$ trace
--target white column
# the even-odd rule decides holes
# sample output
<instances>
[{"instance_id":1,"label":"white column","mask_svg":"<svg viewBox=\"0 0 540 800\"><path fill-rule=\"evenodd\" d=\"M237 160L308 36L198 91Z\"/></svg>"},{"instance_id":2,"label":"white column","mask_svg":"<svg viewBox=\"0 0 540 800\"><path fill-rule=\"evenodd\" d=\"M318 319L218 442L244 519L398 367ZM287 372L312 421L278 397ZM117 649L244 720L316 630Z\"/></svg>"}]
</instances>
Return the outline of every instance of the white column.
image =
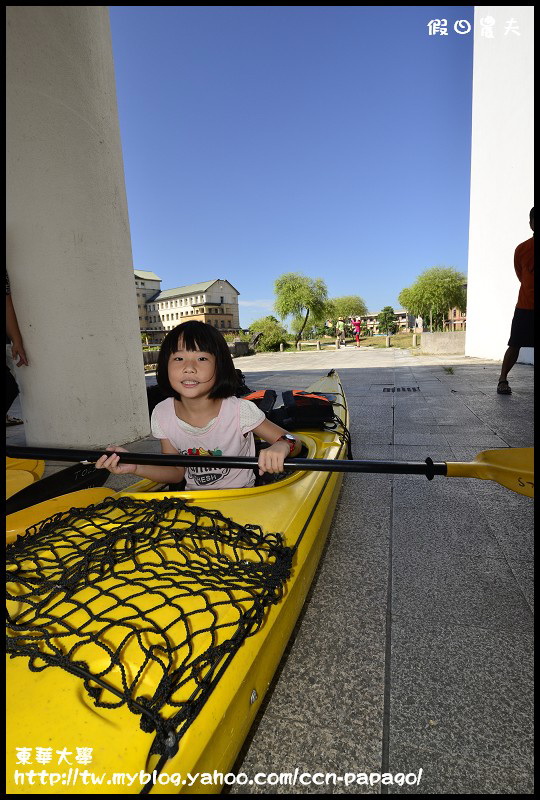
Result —
<instances>
[{"instance_id":1,"label":"white column","mask_svg":"<svg viewBox=\"0 0 540 800\"><path fill-rule=\"evenodd\" d=\"M149 434L149 425L118 117L108 11L106 7L50 6L9 6L7 12L7 263L14 303L30 366L18 369L27 443L48 446L95 446L132 441Z\"/></svg>"},{"instance_id":2,"label":"white column","mask_svg":"<svg viewBox=\"0 0 540 800\"><path fill-rule=\"evenodd\" d=\"M534 60L533 37L534 11L532 6L475 6L472 120L471 178L466 355L501 360L506 350L512 318L518 295L519 283L514 271L513 258L516 245L532 236L529 224L529 212L533 204L533 108L534 104L533 81ZM533 363L533 349L521 348L519 362ZM492 20L491 36L486 28Z\"/></svg>"}]
</instances>

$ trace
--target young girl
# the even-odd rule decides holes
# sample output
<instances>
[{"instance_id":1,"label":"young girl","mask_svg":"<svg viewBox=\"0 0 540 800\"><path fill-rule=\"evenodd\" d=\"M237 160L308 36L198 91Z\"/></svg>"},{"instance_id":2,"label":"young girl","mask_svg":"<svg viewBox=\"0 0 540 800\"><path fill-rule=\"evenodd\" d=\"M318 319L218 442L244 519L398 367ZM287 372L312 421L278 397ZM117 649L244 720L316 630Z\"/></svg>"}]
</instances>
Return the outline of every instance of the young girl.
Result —
<instances>
[{"instance_id":1,"label":"young girl","mask_svg":"<svg viewBox=\"0 0 540 800\"><path fill-rule=\"evenodd\" d=\"M301 450L301 443L280 427L268 420L260 409L252 402L235 396L237 380L232 358L225 339L213 326L195 320L180 324L169 332L162 343L158 358L157 382L166 399L155 406L151 419L152 434L161 440L161 453L172 455L255 456L254 433L272 445L261 451L258 460L259 474L282 472L285 458L296 455ZM186 490L243 488L253 486L256 478L252 470L209 467L191 467L145 466L120 463L117 455L104 455L96 463L96 468L105 468L114 474L131 474L164 483L176 483L186 478ZM106 448L126 452L123 448L112 445Z\"/></svg>"}]
</instances>

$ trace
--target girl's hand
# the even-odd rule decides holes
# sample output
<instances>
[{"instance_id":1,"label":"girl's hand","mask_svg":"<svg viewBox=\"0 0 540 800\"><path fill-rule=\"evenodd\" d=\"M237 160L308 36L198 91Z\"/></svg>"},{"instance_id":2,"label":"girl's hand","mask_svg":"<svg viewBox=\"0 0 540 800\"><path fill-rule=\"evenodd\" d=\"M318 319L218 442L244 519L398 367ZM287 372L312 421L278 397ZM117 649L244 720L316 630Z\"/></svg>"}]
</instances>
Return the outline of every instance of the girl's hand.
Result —
<instances>
[{"instance_id":1,"label":"girl's hand","mask_svg":"<svg viewBox=\"0 0 540 800\"><path fill-rule=\"evenodd\" d=\"M101 456L95 464L96 469L100 469L104 468L109 470L113 475L135 474L136 472L137 466L133 464L128 464L124 462L119 463L119 456L115 454L109 456L105 455ZM112 450L120 452L129 452L123 447L115 445L109 445L105 450Z\"/></svg>"},{"instance_id":2,"label":"girl's hand","mask_svg":"<svg viewBox=\"0 0 540 800\"><path fill-rule=\"evenodd\" d=\"M289 456L290 452L290 445L285 441L279 440L268 448L261 450L258 461L259 475L263 475L266 471L271 474L279 473L284 471L284 464L285 458Z\"/></svg>"}]
</instances>

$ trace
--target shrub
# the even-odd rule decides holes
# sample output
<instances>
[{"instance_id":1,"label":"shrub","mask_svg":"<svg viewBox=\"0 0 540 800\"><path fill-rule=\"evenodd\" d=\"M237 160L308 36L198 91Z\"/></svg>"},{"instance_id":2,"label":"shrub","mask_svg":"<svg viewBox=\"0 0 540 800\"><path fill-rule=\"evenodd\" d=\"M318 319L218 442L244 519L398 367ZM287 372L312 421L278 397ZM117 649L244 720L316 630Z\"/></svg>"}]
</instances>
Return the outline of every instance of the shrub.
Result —
<instances>
[{"instance_id":1,"label":"shrub","mask_svg":"<svg viewBox=\"0 0 540 800\"><path fill-rule=\"evenodd\" d=\"M260 332L263 334L259 340L255 348L257 352L263 352L276 351L280 349L280 345L283 344L285 348L289 347L287 340L288 333L275 317L270 315L250 323L250 335Z\"/></svg>"}]
</instances>

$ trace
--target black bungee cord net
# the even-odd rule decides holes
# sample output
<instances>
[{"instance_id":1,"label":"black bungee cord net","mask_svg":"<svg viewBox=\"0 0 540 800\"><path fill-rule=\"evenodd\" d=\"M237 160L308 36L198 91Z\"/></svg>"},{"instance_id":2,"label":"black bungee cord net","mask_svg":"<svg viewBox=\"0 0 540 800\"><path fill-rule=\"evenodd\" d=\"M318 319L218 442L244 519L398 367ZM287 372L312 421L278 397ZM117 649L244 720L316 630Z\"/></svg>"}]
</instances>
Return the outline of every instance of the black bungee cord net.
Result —
<instances>
[{"instance_id":1,"label":"black bungee cord net","mask_svg":"<svg viewBox=\"0 0 540 800\"><path fill-rule=\"evenodd\" d=\"M259 630L269 607L279 602L291 568L293 552L278 533L264 533L258 525L239 525L219 512L190 506L180 498L150 499L108 498L100 504L59 513L32 527L7 548L7 650L11 657L27 656L30 670L38 672L54 665L80 677L96 706L107 708L125 706L140 717L140 729L155 735L150 751L166 760L177 752L180 739L199 712L226 666L245 639Z\"/></svg>"}]
</instances>

